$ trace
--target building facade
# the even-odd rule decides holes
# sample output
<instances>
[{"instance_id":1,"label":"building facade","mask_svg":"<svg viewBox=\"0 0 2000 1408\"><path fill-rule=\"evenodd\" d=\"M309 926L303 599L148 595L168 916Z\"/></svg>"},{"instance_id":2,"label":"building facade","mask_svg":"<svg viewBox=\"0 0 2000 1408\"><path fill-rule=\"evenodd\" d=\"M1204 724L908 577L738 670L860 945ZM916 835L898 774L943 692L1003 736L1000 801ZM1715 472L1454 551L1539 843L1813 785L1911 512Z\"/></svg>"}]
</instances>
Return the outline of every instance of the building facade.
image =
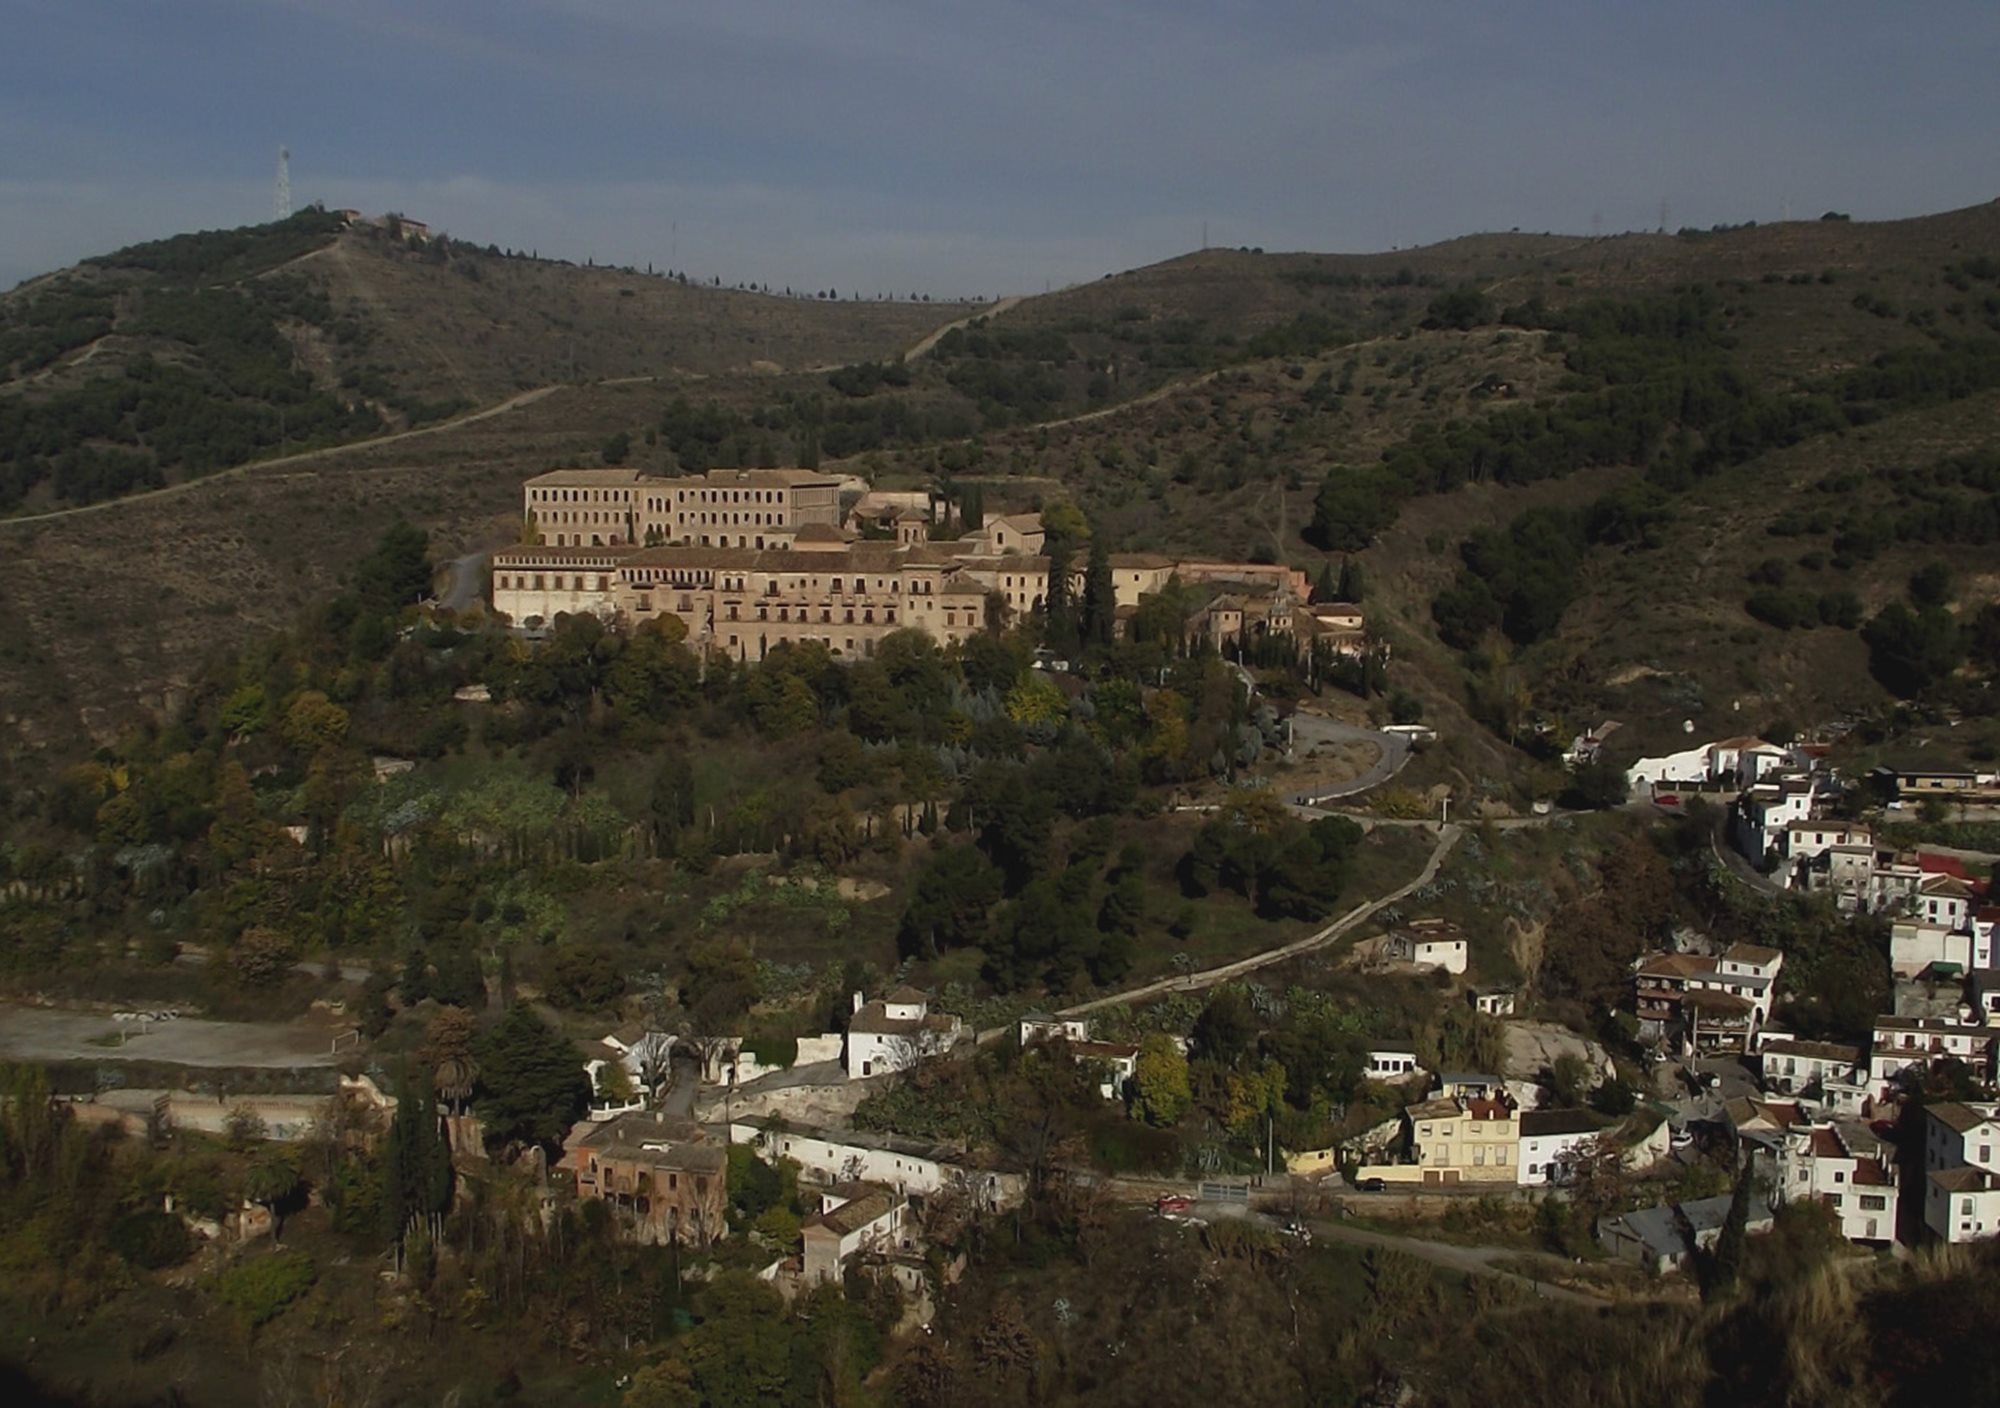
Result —
<instances>
[{"instance_id":1,"label":"building facade","mask_svg":"<svg viewBox=\"0 0 2000 1408\"><path fill-rule=\"evenodd\" d=\"M566 1144L562 1164L573 1174L579 1198L599 1200L611 1208L623 1234L641 1243L704 1246L725 1235L726 1153L721 1145L710 1142L693 1121L632 1112L601 1123L579 1125Z\"/></svg>"}]
</instances>

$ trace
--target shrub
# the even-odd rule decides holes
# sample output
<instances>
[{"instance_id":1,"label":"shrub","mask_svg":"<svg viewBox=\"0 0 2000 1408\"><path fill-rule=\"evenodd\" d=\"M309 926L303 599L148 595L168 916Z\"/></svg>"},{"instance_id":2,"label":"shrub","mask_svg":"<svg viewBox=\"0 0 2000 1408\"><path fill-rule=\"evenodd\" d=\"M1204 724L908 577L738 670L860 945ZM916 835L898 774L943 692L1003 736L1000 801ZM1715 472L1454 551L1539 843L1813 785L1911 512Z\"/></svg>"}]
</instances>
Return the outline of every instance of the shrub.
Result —
<instances>
[{"instance_id":1,"label":"shrub","mask_svg":"<svg viewBox=\"0 0 2000 1408\"><path fill-rule=\"evenodd\" d=\"M109 1234L110 1246L123 1258L134 1265L150 1271L176 1265L187 1259L193 1248L192 1237L179 1216L156 1210L143 1210L125 1214L112 1225Z\"/></svg>"},{"instance_id":2,"label":"shrub","mask_svg":"<svg viewBox=\"0 0 2000 1408\"><path fill-rule=\"evenodd\" d=\"M276 1317L286 1306L306 1293L316 1283L317 1273L313 1260L302 1251L285 1251L243 1262L223 1273L216 1289L222 1300L240 1313L254 1329Z\"/></svg>"}]
</instances>

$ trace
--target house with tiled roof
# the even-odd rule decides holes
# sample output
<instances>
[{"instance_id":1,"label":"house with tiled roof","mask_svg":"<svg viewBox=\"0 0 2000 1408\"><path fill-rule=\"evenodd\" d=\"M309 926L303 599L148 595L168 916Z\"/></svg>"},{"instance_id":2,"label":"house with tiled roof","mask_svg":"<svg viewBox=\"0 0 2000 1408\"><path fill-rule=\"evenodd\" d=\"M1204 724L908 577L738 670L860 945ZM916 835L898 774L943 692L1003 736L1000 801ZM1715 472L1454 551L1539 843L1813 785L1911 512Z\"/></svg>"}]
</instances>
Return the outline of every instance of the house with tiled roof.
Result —
<instances>
[{"instance_id":1,"label":"house with tiled roof","mask_svg":"<svg viewBox=\"0 0 2000 1408\"><path fill-rule=\"evenodd\" d=\"M1898 1169L1895 1150L1859 1120L1836 1119L1795 1126L1787 1132L1779 1151L1773 1203L1816 1200L1836 1216L1842 1235L1857 1242L1894 1242L1897 1233Z\"/></svg>"},{"instance_id":2,"label":"house with tiled roof","mask_svg":"<svg viewBox=\"0 0 2000 1408\"><path fill-rule=\"evenodd\" d=\"M581 1123L570 1132L560 1164L572 1173L579 1198L598 1200L611 1209L622 1234L643 1244L704 1246L724 1235L726 1151L692 1121L661 1115L628 1112L601 1123Z\"/></svg>"},{"instance_id":3,"label":"house with tiled roof","mask_svg":"<svg viewBox=\"0 0 2000 1408\"><path fill-rule=\"evenodd\" d=\"M1966 1006L1958 1017L1909 1017L1886 1015L1876 1017L1869 1056L1869 1079L1876 1098L1889 1099L1897 1093L1897 1078L1907 1071L1922 1071L1939 1062L1956 1059L1977 1082L1992 1082L1994 1070L1996 1028L1986 1022L1985 1013Z\"/></svg>"},{"instance_id":4,"label":"house with tiled roof","mask_svg":"<svg viewBox=\"0 0 2000 1408\"><path fill-rule=\"evenodd\" d=\"M1766 1030L1753 1045L1764 1090L1794 1097L1825 1113L1854 1116L1862 1114L1868 1090L1867 1067L1863 1049L1857 1045L1803 1040L1790 1035Z\"/></svg>"},{"instance_id":5,"label":"house with tiled roof","mask_svg":"<svg viewBox=\"0 0 2000 1408\"><path fill-rule=\"evenodd\" d=\"M870 1078L908 1069L922 1060L948 1052L964 1034L963 1022L956 1016L930 1013L927 994L906 985L892 990L882 999L865 1002L861 993L853 993L853 1010L850 1018L844 1059L850 1079Z\"/></svg>"},{"instance_id":6,"label":"house with tiled roof","mask_svg":"<svg viewBox=\"0 0 2000 1408\"><path fill-rule=\"evenodd\" d=\"M1990 1103L1939 1102L1925 1108L1924 1160L1926 1172L1924 1220L1927 1233L1941 1242L1963 1242L1984 1239L2000 1232L2000 1105Z\"/></svg>"},{"instance_id":7,"label":"house with tiled roof","mask_svg":"<svg viewBox=\"0 0 2000 1408\"><path fill-rule=\"evenodd\" d=\"M1361 1165L1356 1174L1361 1180L1379 1178L1388 1183L1452 1186L1464 1183L1516 1182L1519 1161L1520 1133L1519 1113L1512 1100L1503 1095L1488 1097L1452 1095L1429 1099L1406 1107L1403 1113L1404 1143L1403 1153L1391 1162Z\"/></svg>"},{"instance_id":8,"label":"house with tiled roof","mask_svg":"<svg viewBox=\"0 0 2000 1408\"><path fill-rule=\"evenodd\" d=\"M849 1263L858 1256L908 1254L916 1250L915 1226L908 1201L901 1193L878 1184L848 1181L820 1192L817 1209L801 1226L803 1284L808 1287L840 1282Z\"/></svg>"}]
</instances>

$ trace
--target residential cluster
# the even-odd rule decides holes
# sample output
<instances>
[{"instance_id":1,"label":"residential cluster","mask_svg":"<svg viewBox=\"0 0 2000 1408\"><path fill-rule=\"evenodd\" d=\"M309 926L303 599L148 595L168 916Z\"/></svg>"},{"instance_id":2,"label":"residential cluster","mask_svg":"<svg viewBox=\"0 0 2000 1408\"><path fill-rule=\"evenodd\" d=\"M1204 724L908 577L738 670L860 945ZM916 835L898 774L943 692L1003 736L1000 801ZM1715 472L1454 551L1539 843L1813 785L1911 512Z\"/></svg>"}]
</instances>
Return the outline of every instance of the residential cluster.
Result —
<instances>
[{"instance_id":1,"label":"residential cluster","mask_svg":"<svg viewBox=\"0 0 2000 1408\"><path fill-rule=\"evenodd\" d=\"M1628 774L1634 789L1669 807L1697 794L1726 799L1728 842L1776 888L1825 895L1842 911L1877 915L1888 922L1893 1010L1876 1016L1866 1045L1808 1040L1769 1025L1784 958L1775 950L1740 943L1717 955L1689 950L1648 955L1634 967L1633 1002L1641 1037L1682 1062L1697 1080L1737 1079L1730 1057L1754 1074L1755 1090L1724 1101L1720 1116L1775 1205L1809 1198L1828 1208L1851 1240L1885 1244L1922 1235L1955 1242L1993 1234L1996 1221L1993 1105L1959 1100L1924 1105L1923 1184L1904 1207L1904 1170L1893 1137L1914 1091L1992 1091L2000 1021L2000 973L1993 956L2000 911L1957 856L1883 845L1871 823L1852 816L1847 786L1823 766L1824 749L1740 736L1638 764ZM2000 800L2000 776L1945 770L1879 768L1867 779L1869 790L1894 810L1932 798L1969 804Z\"/></svg>"},{"instance_id":2,"label":"residential cluster","mask_svg":"<svg viewBox=\"0 0 2000 1408\"><path fill-rule=\"evenodd\" d=\"M1051 563L1039 514L999 515L968 527L941 495L926 491L876 491L861 480L805 469L716 469L699 476L652 478L632 468L559 469L526 481L523 543L492 555L492 608L519 628L541 629L563 614L585 613L631 625L673 616L696 648L756 661L782 643L817 642L841 658L866 658L893 631L914 628L948 644L1045 609ZM1282 564L1219 561L1154 553L1114 553L1109 557L1120 631L1143 601L1175 582L1191 591L1186 633L1219 648L1271 636L1288 637L1303 651L1358 655L1372 647L1360 609L1349 603L1312 602L1305 573ZM1082 591L1085 563L1078 559L1068 569L1072 599Z\"/></svg>"}]
</instances>

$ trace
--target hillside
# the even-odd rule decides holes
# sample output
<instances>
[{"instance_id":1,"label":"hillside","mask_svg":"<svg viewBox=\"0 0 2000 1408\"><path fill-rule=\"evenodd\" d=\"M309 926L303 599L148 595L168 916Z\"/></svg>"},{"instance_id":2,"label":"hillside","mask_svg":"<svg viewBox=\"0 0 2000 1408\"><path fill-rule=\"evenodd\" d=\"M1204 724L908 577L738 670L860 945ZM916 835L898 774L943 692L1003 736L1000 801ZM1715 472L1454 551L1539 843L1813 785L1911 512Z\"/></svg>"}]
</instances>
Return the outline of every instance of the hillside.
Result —
<instances>
[{"instance_id":1,"label":"hillside","mask_svg":"<svg viewBox=\"0 0 2000 1408\"><path fill-rule=\"evenodd\" d=\"M308 279L345 321L368 326L366 358L418 395L494 401L566 376L554 333L575 325L579 376L625 379L653 355L693 369L620 385L529 392L505 414L242 473L40 524L0 525L18 566L0 586L0 708L36 743L60 749L159 707L205 651L278 623L333 582L384 523L401 514L433 530L450 553L506 540L523 475L595 456L608 435L627 433L632 463L657 471L812 458L887 481L982 480L991 505L1071 494L1120 546L1281 557L1309 567L1352 554L1373 586L1366 607L1398 645L1394 682L1454 721L1505 671L1528 686L1525 720L1557 730L1605 712L1629 720L1633 745L1693 717L1703 728L1831 718L1885 701L1853 629L1779 628L1745 611L1753 592L1852 594L1864 616L1899 597L1914 562L1939 553L1958 565L1967 613L1995 591L1976 541L1877 542L1854 526L1935 498L1936 485L1881 477L1992 443L1995 401L1980 354L2000 327L2000 204L1873 225L1838 220L1594 240L1517 234L1471 236L1424 249L1352 256L1209 250L973 316L906 364L898 353L964 308L782 300L449 248L444 258L352 230L232 259L268 280ZM1553 630L1509 641L1500 664L1441 640L1432 602L1463 581L1462 543L1539 508L1570 512L1644 479L1645 533L1633 541L1577 544ZM1969 348L1971 382L1941 394L1861 384L1873 359L1953 356ZM1564 428L1665 396L1633 451L1563 442ZM55 357L33 376L76 377L117 352L121 335ZM1336 536L1308 538L1333 483ZM1470 429L1485 423L1513 447L1489 457ZM1790 424L1799 407L1846 407L1834 421ZM1861 478L1830 497L1824 483L1836 468ZM1774 415L1795 439L1757 441ZM1498 754L1462 765L1507 770Z\"/></svg>"},{"instance_id":2,"label":"hillside","mask_svg":"<svg viewBox=\"0 0 2000 1408\"><path fill-rule=\"evenodd\" d=\"M641 377L784 371L896 355L933 327L970 311L962 305L814 300L708 287L626 269L578 267L440 238L416 241L388 228L310 209L281 224L179 236L98 256L0 295L0 513L39 511L120 497L269 456L363 439L438 421L546 385Z\"/></svg>"}]
</instances>

